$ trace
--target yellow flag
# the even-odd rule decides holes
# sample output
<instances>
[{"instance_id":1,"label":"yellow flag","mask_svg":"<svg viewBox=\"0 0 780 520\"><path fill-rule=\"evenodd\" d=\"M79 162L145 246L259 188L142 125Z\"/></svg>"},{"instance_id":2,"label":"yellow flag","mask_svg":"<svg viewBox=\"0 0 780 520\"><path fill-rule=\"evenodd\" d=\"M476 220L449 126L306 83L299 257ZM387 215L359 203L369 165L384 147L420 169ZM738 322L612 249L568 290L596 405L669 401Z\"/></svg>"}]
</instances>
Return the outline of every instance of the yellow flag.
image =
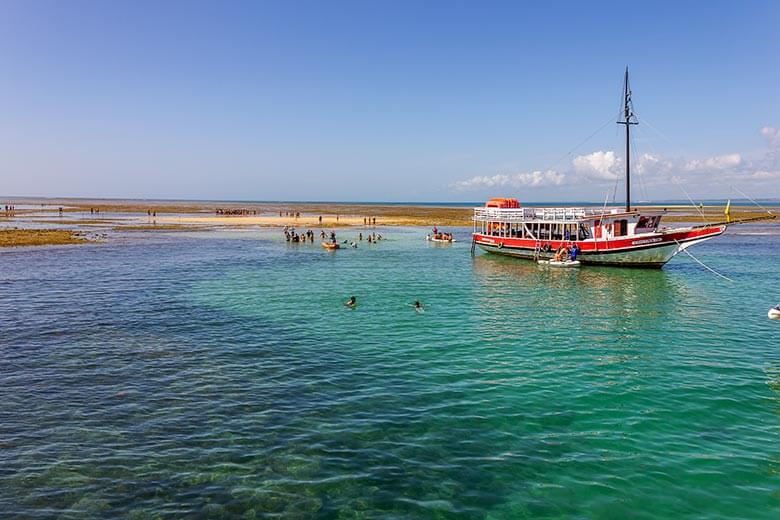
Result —
<instances>
[{"instance_id":1,"label":"yellow flag","mask_svg":"<svg viewBox=\"0 0 780 520\"><path fill-rule=\"evenodd\" d=\"M724 214L725 214L728 223L729 221L730 223L730 199L729 199L725 208Z\"/></svg>"}]
</instances>

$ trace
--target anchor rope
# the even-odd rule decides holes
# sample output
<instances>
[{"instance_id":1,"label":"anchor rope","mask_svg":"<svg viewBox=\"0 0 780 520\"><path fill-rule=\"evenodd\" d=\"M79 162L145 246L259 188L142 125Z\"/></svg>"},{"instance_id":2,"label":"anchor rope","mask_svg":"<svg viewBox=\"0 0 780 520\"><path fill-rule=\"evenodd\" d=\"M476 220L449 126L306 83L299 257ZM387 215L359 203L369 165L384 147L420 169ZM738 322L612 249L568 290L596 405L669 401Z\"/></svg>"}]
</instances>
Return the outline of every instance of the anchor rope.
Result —
<instances>
[{"instance_id":1,"label":"anchor rope","mask_svg":"<svg viewBox=\"0 0 780 520\"><path fill-rule=\"evenodd\" d=\"M675 239L678 246L678 252L681 251L685 253L696 262L702 266L709 271L722 278L728 281L733 283L734 280L722 274L711 268L705 264L697 258L685 248L682 248L681 244Z\"/></svg>"},{"instance_id":2,"label":"anchor rope","mask_svg":"<svg viewBox=\"0 0 780 520\"><path fill-rule=\"evenodd\" d=\"M706 220L705 216L704 214L699 207L694 202L688 193L681 184L677 181L675 181L678 186L684 193L694 208L700 215L705 222Z\"/></svg>"},{"instance_id":3,"label":"anchor rope","mask_svg":"<svg viewBox=\"0 0 780 520\"><path fill-rule=\"evenodd\" d=\"M762 206L756 201L752 198L734 186L731 186L732 189L738 192L742 195L747 198L757 206L769 214L773 214L771 211Z\"/></svg>"}]
</instances>

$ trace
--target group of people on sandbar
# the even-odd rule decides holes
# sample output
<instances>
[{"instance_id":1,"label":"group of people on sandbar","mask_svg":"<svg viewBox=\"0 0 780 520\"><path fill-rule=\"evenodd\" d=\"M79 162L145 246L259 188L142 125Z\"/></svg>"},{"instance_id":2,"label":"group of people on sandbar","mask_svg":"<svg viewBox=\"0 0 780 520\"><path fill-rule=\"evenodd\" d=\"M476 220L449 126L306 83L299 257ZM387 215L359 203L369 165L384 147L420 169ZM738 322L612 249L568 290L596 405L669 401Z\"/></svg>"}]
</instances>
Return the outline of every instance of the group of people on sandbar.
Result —
<instances>
[{"instance_id":1,"label":"group of people on sandbar","mask_svg":"<svg viewBox=\"0 0 780 520\"><path fill-rule=\"evenodd\" d=\"M279 213L279 217L283 217L283 216L296 218L296 219L300 217L300 212L290 211L286 211L280 210Z\"/></svg>"},{"instance_id":2,"label":"group of people on sandbar","mask_svg":"<svg viewBox=\"0 0 780 520\"><path fill-rule=\"evenodd\" d=\"M382 240L382 235L375 232L367 234L367 242L370 243L375 243L381 240ZM362 241L364 237L362 232L360 232L358 236L358 240Z\"/></svg>"},{"instance_id":3,"label":"group of people on sandbar","mask_svg":"<svg viewBox=\"0 0 780 520\"><path fill-rule=\"evenodd\" d=\"M244 209L242 208L230 209L216 208L216 215L238 216L257 215L257 210Z\"/></svg>"},{"instance_id":4,"label":"group of people on sandbar","mask_svg":"<svg viewBox=\"0 0 780 520\"><path fill-rule=\"evenodd\" d=\"M370 225L376 226L376 217L364 217L363 220L363 224L367 226Z\"/></svg>"},{"instance_id":5,"label":"group of people on sandbar","mask_svg":"<svg viewBox=\"0 0 780 520\"><path fill-rule=\"evenodd\" d=\"M307 240L314 244L315 237L313 230L308 230L299 234L294 230L296 229L285 226L284 231L285 237L287 242L299 243L305 243ZM324 231L320 233L320 237L324 239Z\"/></svg>"},{"instance_id":6,"label":"group of people on sandbar","mask_svg":"<svg viewBox=\"0 0 780 520\"><path fill-rule=\"evenodd\" d=\"M295 228L290 226L285 226L283 229L286 241L292 243L305 243L308 241L314 244L315 234L313 230L308 230L301 233L296 232ZM361 231L358 236L358 241L363 241L364 237L368 243L377 243L383 239L382 235L375 232L368 234L365 237ZM319 234L319 238L323 241L327 241L333 244L337 243L336 233L332 230L329 235L322 229ZM344 240L344 244L349 244L352 248L357 248L357 241L352 241Z\"/></svg>"}]
</instances>

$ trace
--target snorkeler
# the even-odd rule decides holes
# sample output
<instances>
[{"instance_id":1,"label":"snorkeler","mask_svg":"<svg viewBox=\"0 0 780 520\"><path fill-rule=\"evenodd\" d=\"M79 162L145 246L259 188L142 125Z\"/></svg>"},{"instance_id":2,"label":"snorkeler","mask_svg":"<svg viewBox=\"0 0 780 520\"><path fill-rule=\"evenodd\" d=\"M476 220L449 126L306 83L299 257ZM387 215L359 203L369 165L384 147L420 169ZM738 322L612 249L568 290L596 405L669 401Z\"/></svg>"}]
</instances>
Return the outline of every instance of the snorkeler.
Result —
<instances>
[{"instance_id":1,"label":"snorkeler","mask_svg":"<svg viewBox=\"0 0 780 520\"><path fill-rule=\"evenodd\" d=\"M416 312L420 313L424 312L424 307L422 303L418 300L415 300L415 301L412 305Z\"/></svg>"},{"instance_id":2,"label":"snorkeler","mask_svg":"<svg viewBox=\"0 0 780 520\"><path fill-rule=\"evenodd\" d=\"M355 308L356 304L356 297L354 296L350 296L350 297L346 303L344 304L348 307L351 308Z\"/></svg>"}]
</instances>

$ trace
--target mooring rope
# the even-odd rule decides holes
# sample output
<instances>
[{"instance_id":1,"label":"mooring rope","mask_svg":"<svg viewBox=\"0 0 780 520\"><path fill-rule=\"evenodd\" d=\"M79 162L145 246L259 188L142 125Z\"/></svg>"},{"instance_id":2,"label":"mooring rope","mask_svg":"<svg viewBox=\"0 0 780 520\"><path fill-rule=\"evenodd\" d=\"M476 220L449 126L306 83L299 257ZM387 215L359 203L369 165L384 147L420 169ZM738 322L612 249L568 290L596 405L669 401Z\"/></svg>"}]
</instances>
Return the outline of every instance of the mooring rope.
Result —
<instances>
[{"instance_id":1,"label":"mooring rope","mask_svg":"<svg viewBox=\"0 0 780 520\"><path fill-rule=\"evenodd\" d=\"M686 248L682 248L682 245L675 239L678 246L678 252L682 251L685 253L696 262L702 266L709 271L722 278L728 281L733 283L735 281L711 268L698 259L691 253Z\"/></svg>"},{"instance_id":2,"label":"mooring rope","mask_svg":"<svg viewBox=\"0 0 780 520\"><path fill-rule=\"evenodd\" d=\"M732 189L738 192L748 199L761 209L771 215L773 214L771 211L762 206L756 201L752 198L734 186L731 186Z\"/></svg>"},{"instance_id":3,"label":"mooring rope","mask_svg":"<svg viewBox=\"0 0 780 520\"><path fill-rule=\"evenodd\" d=\"M700 215L705 222L706 218L704 214L699 207L694 202L688 193L681 184L677 181L675 181L678 186L683 192L691 203L694 208Z\"/></svg>"}]
</instances>

